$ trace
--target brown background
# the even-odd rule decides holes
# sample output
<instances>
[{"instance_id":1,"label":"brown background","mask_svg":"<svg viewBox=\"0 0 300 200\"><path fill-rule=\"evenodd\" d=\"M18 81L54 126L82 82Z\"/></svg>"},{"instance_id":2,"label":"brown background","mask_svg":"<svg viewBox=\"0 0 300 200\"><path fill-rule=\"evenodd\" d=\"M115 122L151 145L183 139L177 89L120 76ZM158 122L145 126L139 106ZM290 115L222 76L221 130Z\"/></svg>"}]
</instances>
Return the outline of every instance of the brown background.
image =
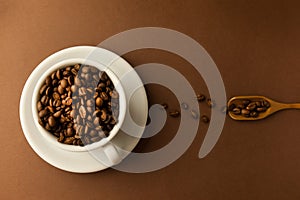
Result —
<instances>
[{"instance_id":1,"label":"brown background","mask_svg":"<svg viewBox=\"0 0 300 200\"><path fill-rule=\"evenodd\" d=\"M37 64L47 56L58 50L75 45L96 45L108 37L128 29L147 26L155 26L173 29L188 35L204 46L216 63L223 77L228 97L236 95L261 94L286 102L300 101L299 58L300 13L298 1L247 1L243 0L175 1L168 0L158 1L125 1L121 0L95 1L64 0L60 1L33 0L22 1L0 0L0 64L1 68L0 79L1 95L0 118L1 136L0 199L100 199L176 199L300 199L300 137L299 130L300 112L291 110L279 113L263 121L244 123L233 121L227 118L221 137L214 149L206 158L200 160L197 155L205 135L207 125L200 123L200 128L196 138L191 146L183 156L171 165L158 171L144 174L131 174L109 169L102 172L90 174L75 174L62 171L49 165L38 157L29 146L23 135L19 121L18 108L21 91L26 80ZM196 91L207 94L207 90L200 76L190 74L193 70L191 66L183 60L172 54L151 50L130 53L124 57L133 65L150 62L159 62L170 65L184 74L189 79ZM171 140L176 130L178 119L168 119L167 124L160 134L146 141L141 141L137 151L148 151L162 147ZM166 90L155 86L147 86L150 103L168 101L173 109L179 106L170 93L163 97L156 92ZM200 108L202 112L209 114L209 109L201 103Z\"/></svg>"}]
</instances>

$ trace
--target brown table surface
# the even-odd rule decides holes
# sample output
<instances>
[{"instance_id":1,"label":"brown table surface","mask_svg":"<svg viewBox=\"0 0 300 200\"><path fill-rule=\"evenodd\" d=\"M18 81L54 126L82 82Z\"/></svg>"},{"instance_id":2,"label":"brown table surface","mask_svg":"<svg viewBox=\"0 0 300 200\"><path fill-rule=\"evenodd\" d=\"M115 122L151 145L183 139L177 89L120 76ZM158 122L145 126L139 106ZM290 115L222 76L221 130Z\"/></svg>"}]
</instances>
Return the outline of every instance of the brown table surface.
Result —
<instances>
[{"instance_id":1,"label":"brown table surface","mask_svg":"<svg viewBox=\"0 0 300 200\"><path fill-rule=\"evenodd\" d=\"M300 61L300 22L299 1L278 0L252 1L241 0L181 1L146 1L98 0L90 1L68 0L42 1L33 0L23 1L1 0L0 5L0 63L1 67L0 80L1 93L0 122L1 132L0 199L185 199L300 199L300 137L299 130L300 112L292 110L279 113L265 120L251 123L240 123L227 118L221 137L211 153L203 159L198 159L198 153L208 126L200 122L200 128L193 143L180 159L168 166L155 172L138 174L125 173L112 169L90 174L76 174L63 171L49 165L36 155L24 137L19 120L18 106L22 89L27 78L40 61L57 50L76 45L96 45L110 36L132 28L150 26L170 28L188 35L204 46L216 63L222 75L226 89L227 96L254 94L262 94L284 102L300 101L299 65ZM207 89L201 77L190 74L192 67L185 61L172 54L155 50L131 52L124 56L133 66L144 63L157 62L168 64L185 75L197 91L208 95ZM161 147L171 141L177 119L168 119L167 124L160 134L139 144L138 150L147 152ZM155 86L148 86L150 104L168 100L171 107L175 108L179 105L172 97L171 92L162 97L158 91L166 90ZM204 105L200 105L201 112L209 114L209 109Z\"/></svg>"}]
</instances>

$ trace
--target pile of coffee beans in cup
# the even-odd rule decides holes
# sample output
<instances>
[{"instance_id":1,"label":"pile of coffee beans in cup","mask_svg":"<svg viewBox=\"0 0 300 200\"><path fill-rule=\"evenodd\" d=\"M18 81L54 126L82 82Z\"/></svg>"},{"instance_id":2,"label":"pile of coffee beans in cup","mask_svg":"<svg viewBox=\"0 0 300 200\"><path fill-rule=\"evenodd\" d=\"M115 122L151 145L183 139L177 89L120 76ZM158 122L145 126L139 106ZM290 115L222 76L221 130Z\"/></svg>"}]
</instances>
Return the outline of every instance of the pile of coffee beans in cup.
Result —
<instances>
[{"instance_id":1,"label":"pile of coffee beans in cup","mask_svg":"<svg viewBox=\"0 0 300 200\"><path fill-rule=\"evenodd\" d=\"M65 67L52 72L44 81L40 89L37 103L37 107L39 124L56 137L58 142L66 144L84 146L99 141L103 138L108 137L111 131L117 122L119 111L119 94L115 89L114 85L109 77L105 72L101 71L95 67L81 64L74 65Z\"/></svg>"},{"instance_id":2,"label":"pile of coffee beans in cup","mask_svg":"<svg viewBox=\"0 0 300 200\"><path fill-rule=\"evenodd\" d=\"M252 117L254 118L259 116L259 114L264 112L270 107L270 103L267 101L263 99L252 100L246 99L241 99L243 100L236 101L229 105L229 112L230 112L236 115L241 115L245 117Z\"/></svg>"}]
</instances>

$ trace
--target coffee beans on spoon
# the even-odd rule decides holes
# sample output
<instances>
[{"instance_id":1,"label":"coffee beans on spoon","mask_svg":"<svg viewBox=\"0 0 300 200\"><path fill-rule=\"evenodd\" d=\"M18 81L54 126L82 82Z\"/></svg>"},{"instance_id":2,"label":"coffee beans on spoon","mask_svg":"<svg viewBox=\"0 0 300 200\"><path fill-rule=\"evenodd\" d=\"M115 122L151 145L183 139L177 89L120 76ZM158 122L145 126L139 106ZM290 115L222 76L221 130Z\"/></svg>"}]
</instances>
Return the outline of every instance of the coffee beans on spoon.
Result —
<instances>
[{"instance_id":1,"label":"coffee beans on spoon","mask_svg":"<svg viewBox=\"0 0 300 200\"><path fill-rule=\"evenodd\" d=\"M68 66L51 73L45 80L39 91L37 106L39 120L39 124L52 134L57 137L58 142L66 144L83 146L89 144L99 141L104 137L108 137L110 132L117 122L119 111L119 95L107 74L92 66L77 64L72 66Z\"/></svg>"},{"instance_id":2,"label":"coffee beans on spoon","mask_svg":"<svg viewBox=\"0 0 300 200\"><path fill-rule=\"evenodd\" d=\"M245 117L250 118L250 117L255 118L259 116L259 114L264 112L270 107L270 103L267 101L263 99L251 100L248 99L244 99L231 103L228 108L229 112L231 112L236 115L241 115Z\"/></svg>"}]
</instances>

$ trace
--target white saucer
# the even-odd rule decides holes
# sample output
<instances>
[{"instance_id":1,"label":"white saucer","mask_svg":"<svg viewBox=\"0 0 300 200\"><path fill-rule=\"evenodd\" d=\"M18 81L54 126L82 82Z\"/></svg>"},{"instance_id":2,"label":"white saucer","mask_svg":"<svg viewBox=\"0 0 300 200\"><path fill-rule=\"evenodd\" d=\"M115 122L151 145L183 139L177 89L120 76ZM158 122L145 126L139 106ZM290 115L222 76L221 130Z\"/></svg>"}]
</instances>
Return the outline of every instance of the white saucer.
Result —
<instances>
[{"instance_id":1,"label":"white saucer","mask_svg":"<svg viewBox=\"0 0 300 200\"><path fill-rule=\"evenodd\" d=\"M122 158L124 158L134 149L143 133L147 119L148 111L148 105L146 93L139 76L127 62L116 54L102 48L86 46L79 46L62 50L48 57L36 67L29 77L23 89L20 101L20 119L22 128L25 136L28 142L35 152L44 160L50 164L60 169L71 172L86 173L99 171L111 167L101 163L95 154L95 152L74 152L61 149L48 143L39 132L33 121L33 115L31 107L31 99L33 95L33 91L39 77L52 65L66 59L79 58L89 59L109 67L112 72L120 79L130 72L130 80L124 79L125 83L121 81L124 88L126 97L128 100L128 112L126 113L124 125L127 130L131 126L132 120L138 124L140 128L130 129L135 131L129 135L121 131L110 141L117 145L122 151ZM142 86L135 90L137 85ZM137 126L135 123L133 127Z\"/></svg>"}]
</instances>

